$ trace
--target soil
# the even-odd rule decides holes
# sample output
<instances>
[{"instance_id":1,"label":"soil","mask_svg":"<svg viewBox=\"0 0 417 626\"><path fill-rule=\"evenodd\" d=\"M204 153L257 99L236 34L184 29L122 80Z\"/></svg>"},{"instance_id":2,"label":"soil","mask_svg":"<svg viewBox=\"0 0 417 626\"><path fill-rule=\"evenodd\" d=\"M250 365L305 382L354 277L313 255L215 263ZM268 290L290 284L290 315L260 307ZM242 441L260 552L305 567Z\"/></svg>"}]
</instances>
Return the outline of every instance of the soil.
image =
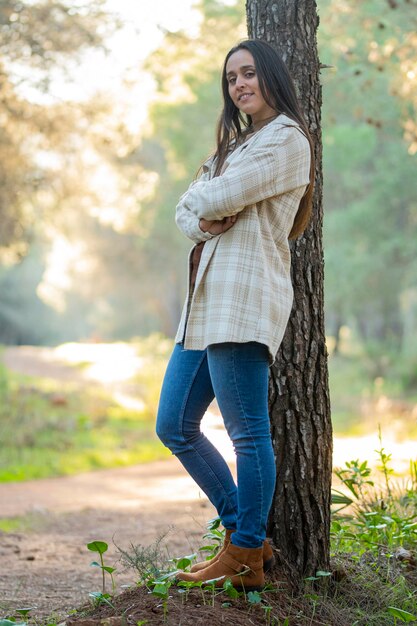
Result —
<instances>
[{"instance_id":1,"label":"soil","mask_svg":"<svg viewBox=\"0 0 417 626\"><path fill-rule=\"evenodd\" d=\"M94 612L91 616L67 621L67 626L120 626L141 624L143 619L145 625L192 626L267 626L269 622L266 611L258 604L251 605L244 597L233 599L222 593L213 598L210 593L206 591L204 603L202 593L196 589L190 590L186 600L172 586L170 590L170 598L167 604L165 618L163 602L150 595L144 586L126 591L114 601L114 609L104 606ZM284 623L288 600L283 593L273 593L273 613L276 625ZM307 623L313 626L325 626L323 621L309 619ZM298 626L296 621L290 621L294 626Z\"/></svg>"}]
</instances>

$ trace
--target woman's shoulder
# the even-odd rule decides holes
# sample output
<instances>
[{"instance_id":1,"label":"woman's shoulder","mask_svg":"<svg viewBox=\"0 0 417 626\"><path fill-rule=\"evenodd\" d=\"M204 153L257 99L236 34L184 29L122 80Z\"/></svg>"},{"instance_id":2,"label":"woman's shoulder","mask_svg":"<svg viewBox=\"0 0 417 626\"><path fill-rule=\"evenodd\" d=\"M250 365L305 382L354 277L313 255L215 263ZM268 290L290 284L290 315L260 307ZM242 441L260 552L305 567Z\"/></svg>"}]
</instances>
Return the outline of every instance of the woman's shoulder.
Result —
<instances>
[{"instance_id":1,"label":"woman's shoulder","mask_svg":"<svg viewBox=\"0 0 417 626\"><path fill-rule=\"evenodd\" d=\"M253 143L260 145L264 144L270 146L272 149L275 145L277 148L288 143L297 142L299 141L303 144L308 141L299 123L288 116L284 114L280 114L259 132L258 141Z\"/></svg>"},{"instance_id":2,"label":"woman's shoulder","mask_svg":"<svg viewBox=\"0 0 417 626\"><path fill-rule=\"evenodd\" d=\"M290 133L292 133L296 130L301 131L301 128L298 122L294 120L285 114L280 114L265 127L266 133L264 134L276 135L278 130L283 135Z\"/></svg>"}]
</instances>

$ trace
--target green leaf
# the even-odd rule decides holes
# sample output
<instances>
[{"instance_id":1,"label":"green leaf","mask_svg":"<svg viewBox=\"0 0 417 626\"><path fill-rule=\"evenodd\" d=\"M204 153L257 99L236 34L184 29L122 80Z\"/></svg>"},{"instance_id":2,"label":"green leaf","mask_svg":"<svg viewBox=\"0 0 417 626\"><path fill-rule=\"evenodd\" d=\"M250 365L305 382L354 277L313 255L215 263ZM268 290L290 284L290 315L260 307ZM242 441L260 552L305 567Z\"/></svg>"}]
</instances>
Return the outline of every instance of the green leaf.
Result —
<instances>
[{"instance_id":1,"label":"green leaf","mask_svg":"<svg viewBox=\"0 0 417 626\"><path fill-rule=\"evenodd\" d=\"M109 598L111 598L111 595L107 593L97 592L89 592L89 597L94 598L97 604L104 603L108 604L110 607L114 609L114 605L110 602Z\"/></svg>"},{"instance_id":2,"label":"green leaf","mask_svg":"<svg viewBox=\"0 0 417 626\"><path fill-rule=\"evenodd\" d=\"M207 579L209 580L203 582L205 583L203 584L212 585L216 582L220 581L224 579L224 576L220 576L212 579Z\"/></svg>"},{"instance_id":3,"label":"green leaf","mask_svg":"<svg viewBox=\"0 0 417 626\"><path fill-rule=\"evenodd\" d=\"M357 535L351 532L345 532L344 534L344 538L353 539L357 539Z\"/></svg>"},{"instance_id":4,"label":"green leaf","mask_svg":"<svg viewBox=\"0 0 417 626\"><path fill-rule=\"evenodd\" d=\"M190 559L188 560L192 561L195 560L197 557L197 553L192 553L194 554L186 555L182 558Z\"/></svg>"},{"instance_id":5,"label":"green leaf","mask_svg":"<svg viewBox=\"0 0 417 626\"><path fill-rule=\"evenodd\" d=\"M240 594L239 594L238 590L234 587L230 579L231 578L227 578L223 585L223 588L227 595L233 599L234 599L238 598Z\"/></svg>"},{"instance_id":6,"label":"green leaf","mask_svg":"<svg viewBox=\"0 0 417 626\"><path fill-rule=\"evenodd\" d=\"M18 608L14 611L16 612L23 616L25 616L31 611L32 611L34 607L26 607L24 608Z\"/></svg>"},{"instance_id":7,"label":"green leaf","mask_svg":"<svg viewBox=\"0 0 417 626\"><path fill-rule=\"evenodd\" d=\"M317 602L318 601L320 596L319 596L316 594L305 594L304 598L305 597L313 601L313 602Z\"/></svg>"},{"instance_id":8,"label":"green leaf","mask_svg":"<svg viewBox=\"0 0 417 626\"><path fill-rule=\"evenodd\" d=\"M388 610L390 614L404 622L411 622L417 619L417 617L407 611L405 611L396 607L390 606L389 605Z\"/></svg>"},{"instance_id":9,"label":"green leaf","mask_svg":"<svg viewBox=\"0 0 417 626\"><path fill-rule=\"evenodd\" d=\"M110 594L106 593L102 593L101 591L96 591L98 592L89 592L89 596L98 599L107 599L111 597Z\"/></svg>"},{"instance_id":10,"label":"green leaf","mask_svg":"<svg viewBox=\"0 0 417 626\"><path fill-rule=\"evenodd\" d=\"M163 582L176 575L179 571L177 568L176 570L168 572L162 575L158 576L158 578L154 580L154 584L159 584L157 583ZM183 582L185 581L180 581Z\"/></svg>"},{"instance_id":11,"label":"green leaf","mask_svg":"<svg viewBox=\"0 0 417 626\"><path fill-rule=\"evenodd\" d=\"M250 604L256 604L260 603L262 599L260 593L256 591L252 592L250 592L247 594L247 598Z\"/></svg>"},{"instance_id":12,"label":"green leaf","mask_svg":"<svg viewBox=\"0 0 417 626\"><path fill-rule=\"evenodd\" d=\"M404 529L408 529L406 530L412 529L417 527L417 522L414 522L410 524L405 524L404 527Z\"/></svg>"},{"instance_id":13,"label":"green leaf","mask_svg":"<svg viewBox=\"0 0 417 626\"><path fill-rule=\"evenodd\" d=\"M7 619L0 619L0 626L25 626L28 624L25 622L17 622L13 620Z\"/></svg>"},{"instance_id":14,"label":"green leaf","mask_svg":"<svg viewBox=\"0 0 417 626\"><path fill-rule=\"evenodd\" d=\"M209 580L207 581L203 581L203 584L202 589L205 591L209 591L214 592L215 588L215 581L213 580Z\"/></svg>"},{"instance_id":15,"label":"green leaf","mask_svg":"<svg viewBox=\"0 0 417 626\"><path fill-rule=\"evenodd\" d=\"M323 571L317 571L316 574L317 577L327 577L331 576L331 572Z\"/></svg>"},{"instance_id":16,"label":"green leaf","mask_svg":"<svg viewBox=\"0 0 417 626\"><path fill-rule=\"evenodd\" d=\"M337 491L338 490L333 490L331 496L331 503L334 504L342 504L349 505L353 503L353 500L348 496L347 495Z\"/></svg>"},{"instance_id":17,"label":"green leaf","mask_svg":"<svg viewBox=\"0 0 417 626\"><path fill-rule=\"evenodd\" d=\"M207 524L207 528L210 530L214 530L218 528L219 527L221 522L220 517L218 517L211 519Z\"/></svg>"},{"instance_id":18,"label":"green leaf","mask_svg":"<svg viewBox=\"0 0 417 626\"><path fill-rule=\"evenodd\" d=\"M112 573L117 570L115 569L117 568L114 568L110 566L104 566L102 569L107 572L111 574Z\"/></svg>"},{"instance_id":19,"label":"green leaf","mask_svg":"<svg viewBox=\"0 0 417 626\"><path fill-rule=\"evenodd\" d=\"M175 562L178 569L182 570L190 566L191 562L190 558L184 557Z\"/></svg>"},{"instance_id":20,"label":"green leaf","mask_svg":"<svg viewBox=\"0 0 417 626\"><path fill-rule=\"evenodd\" d=\"M98 563L98 562L94 561L90 563L90 567L91 566L97 567L101 569L102 566Z\"/></svg>"},{"instance_id":21,"label":"green leaf","mask_svg":"<svg viewBox=\"0 0 417 626\"><path fill-rule=\"evenodd\" d=\"M108 549L108 544L104 542L100 541L94 541L87 544L88 551L89 550L101 554L105 553Z\"/></svg>"},{"instance_id":22,"label":"green leaf","mask_svg":"<svg viewBox=\"0 0 417 626\"><path fill-rule=\"evenodd\" d=\"M166 583L157 583L152 591L152 594L158 597L165 598L166 598L169 590L170 585Z\"/></svg>"}]
</instances>

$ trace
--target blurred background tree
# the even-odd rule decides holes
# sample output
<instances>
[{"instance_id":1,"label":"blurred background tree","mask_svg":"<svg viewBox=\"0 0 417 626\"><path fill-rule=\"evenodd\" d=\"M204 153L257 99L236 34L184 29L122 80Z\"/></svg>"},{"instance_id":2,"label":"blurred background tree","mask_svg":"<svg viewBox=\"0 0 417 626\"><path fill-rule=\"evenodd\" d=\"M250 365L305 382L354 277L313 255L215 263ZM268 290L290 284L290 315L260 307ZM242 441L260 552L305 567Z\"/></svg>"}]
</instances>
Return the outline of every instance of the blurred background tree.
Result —
<instances>
[{"instance_id":1,"label":"blurred background tree","mask_svg":"<svg viewBox=\"0 0 417 626\"><path fill-rule=\"evenodd\" d=\"M325 0L321 4L321 56L324 63L335 67L325 74L323 105L325 198L326 312L328 333L334 337L336 351L339 346L341 329L346 326L352 327L370 361L373 376L384 376L394 367L410 385L417 383L417 270L415 250L417 231L417 196L415 183L417 143L417 70L416 3L411 1L354 1L349 3Z\"/></svg>"},{"instance_id":2,"label":"blurred background tree","mask_svg":"<svg viewBox=\"0 0 417 626\"><path fill-rule=\"evenodd\" d=\"M102 90L81 101L49 96L60 76L75 76L87 50L104 49L126 17L114 18L106 2L0 2L2 40L0 140L2 185L0 191L0 340L4 343L52 343L66 339L124 339L158 330L173 336L184 297L189 243L176 229L173 218L176 201L214 146L214 128L220 109L219 69L227 49L246 34L244 1L201 0L196 6L200 18L194 29L165 30L161 45L150 54L144 66L136 66L122 78L123 88L116 92ZM323 71L323 111L325 226L325 293L327 330L330 348L347 355L344 342L349 331L351 356L360 354L368 377L391 376L410 388L417 385L417 275L415 248L417 224L417 199L415 180L417 152L417 69L416 2L412 0L319 0L319 41L321 62L332 67ZM144 123L131 124L132 93L140 94L149 79L155 87ZM108 71L105 62L96 71Z\"/></svg>"},{"instance_id":3,"label":"blurred background tree","mask_svg":"<svg viewBox=\"0 0 417 626\"><path fill-rule=\"evenodd\" d=\"M0 340L10 343L31 342L36 343L53 339L60 323L46 304L39 299L36 290L42 279L45 267L44 250L48 228L52 227L63 207L73 196L76 188L80 199L86 190L71 184L71 162L77 159L84 127L88 124L88 112L63 101L48 101L47 96L55 72L65 73L70 63L75 63L86 48L104 46L105 39L114 28L100 2L79 3L70 5L58 2L21 2L12 0L0 2L1 53L0 151L1 173L0 202Z\"/></svg>"}]
</instances>

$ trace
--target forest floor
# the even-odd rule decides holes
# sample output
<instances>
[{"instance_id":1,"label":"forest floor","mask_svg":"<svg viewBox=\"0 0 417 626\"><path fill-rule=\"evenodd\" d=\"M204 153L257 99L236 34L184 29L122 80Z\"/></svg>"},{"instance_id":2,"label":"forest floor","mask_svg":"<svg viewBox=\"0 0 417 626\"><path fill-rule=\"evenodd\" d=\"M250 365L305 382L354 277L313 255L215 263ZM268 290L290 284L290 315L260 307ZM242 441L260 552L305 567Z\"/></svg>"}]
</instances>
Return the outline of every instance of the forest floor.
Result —
<instances>
[{"instance_id":1,"label":"forest floor","mask_svg":"<svg viewBox=\"0 0 417 626\"><path fill-rule=\"evenodd\" d=\"M76 476L37 480L28 482L0 484L1 517L19 521L20 530L16 532L0 533L0 608L8 610L20 607L36 607L32 614L44 618L55 613L61 614L88 601L88 592L100 590L101 580L99 571L89 565L97 557L86 549L86 543L96 540L106 541L109 545L107 563L120 569L117 559L120 555L113 542L126 549L130 544L147 546L166 533L171 557L193 553L201 543L206 521L215 516L215 511L175 459L138 466L93 472ZM129 570L117 575L118 586L135 582L135 571Z\"/></svg>"},{"instance_id":2,"label":"forest floor","mask_svg":"<svg viewBox=\"0 0 417 626\"><path fill-rule=\"evenodd\" d=\"M3 615L19 607L35 607L30 615L41 620L54 615L57 622L70 610L88 601L88 592L100 590L100 572L89 564L96 556L86 549L86 544L94 540L106 541L109 545L106 563L118 567L117 586L134 584L136 571L123 569L117 561L120 556L115 544L127 549L130 544L150 545L163 535L171 557L192 553L201 545L206 523L216 512L175 458L164 461L62 477L0 484L0 519L10 521L8 532L0 532L0 610ZM6 349L3 355L4 362L9 369L28 375L66 380L71 377L83 377L84 373L59 361L50 348L19 347ZM339 464L351 458L369 458L377 443L374 439L335 438L335 456ZM227 460L232 462L231 447L219 425L219 417L213 410L211 430ZM414 456L406 442L394 452L396 459L405 463Z\"/></svg>"},{"instance_id":3,"label":"forest floor","mask_svg":"<svg viewBox=\"0 0 417 626\"><path fill-rule=\"evenodd\" d=\"M79 475L0 484L0 519L9 521L9 532L0 532L0 610L4 612L21 606L36 607L31 615L43 618L56 613L61 616L67 611L88 601L88 592L100 589L100 572L89 564L96 556L86 549L87 542L99 540L109 543L108 561L119 569L118 585L135 583L135 574L132 570L121 572L117 560L120 554L113 542L124 549L131 544L150 545L159 537L167 533L166 541L171 557L192 553L200 545L207 521L216 515L215 510L176 459L121 468L89 472ZM96 362L91 376L86 368L79 369L65 362L55 349L26 346L5 348L2 359L8 369L32 377L74 382L81 385L109 384L108 377L103 380L100 376L100 360ZM218 416L212 414L209 426L211 438L219 440L225 456L230 460L231 448L225 440L225 433L218 428ZM128 400L125 381L120 380L112 383L112 389L117 398L123 393L123 399ZM134 355L124 354L124 366L132 371L135 365Z\"/></svg>"}]
</instances>

